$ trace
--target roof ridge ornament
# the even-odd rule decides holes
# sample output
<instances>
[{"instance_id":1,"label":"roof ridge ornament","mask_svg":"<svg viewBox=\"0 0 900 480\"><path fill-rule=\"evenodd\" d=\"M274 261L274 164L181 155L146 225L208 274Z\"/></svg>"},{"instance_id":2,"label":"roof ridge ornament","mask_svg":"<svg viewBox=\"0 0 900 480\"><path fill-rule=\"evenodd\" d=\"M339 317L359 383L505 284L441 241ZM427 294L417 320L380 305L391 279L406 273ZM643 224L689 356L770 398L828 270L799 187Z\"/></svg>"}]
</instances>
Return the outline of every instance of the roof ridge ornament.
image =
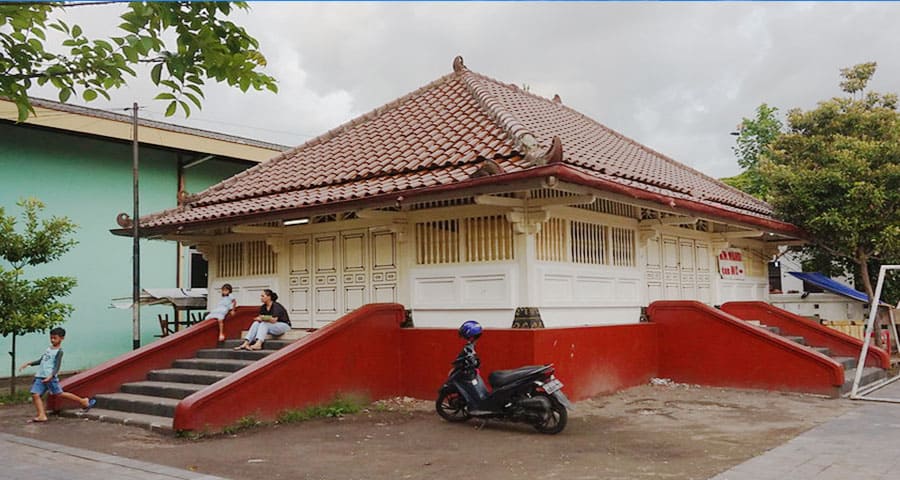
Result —
<instances>
[{"instance_id":1,"label":"roof ridge ornament","mask_svg":"<svg viewBox=\"0 0 900 480\"><path fill-rule=\"evenodd\" d=\"M477 178L499 174L503 174L506 173L502 166L495 161L481 156L476 159L479 160L478 168L470 175L470 178Z\"/></svg>"},{"instance_id":2,"label":"roof ridge ornament","mask_svg":"<svg viewBox=\"0 0 900 480\"><path fill-rule=\"evenodd\" d=\"M524 159L529 166L541 166L549 164L561 163L563 160L563 150L561 141L558 136L554 136L549 147L546 151L540 153L538 144L529 145L524 142L530 138L533 139L530 134L526 134L523 138L523 145L527 152Z\"/></svg>"},{"instance_id":3,"label":"roof ridge ornament","mask_svg":"<svg viewBox=\"0 0 900 480\"><path fill-rule=\"evenodd\" d=\"M463 57L460 54L453 59L452 65L454 72L459 73L465 70L469 69L465 66Z\"/></svg>"}]
</instances>

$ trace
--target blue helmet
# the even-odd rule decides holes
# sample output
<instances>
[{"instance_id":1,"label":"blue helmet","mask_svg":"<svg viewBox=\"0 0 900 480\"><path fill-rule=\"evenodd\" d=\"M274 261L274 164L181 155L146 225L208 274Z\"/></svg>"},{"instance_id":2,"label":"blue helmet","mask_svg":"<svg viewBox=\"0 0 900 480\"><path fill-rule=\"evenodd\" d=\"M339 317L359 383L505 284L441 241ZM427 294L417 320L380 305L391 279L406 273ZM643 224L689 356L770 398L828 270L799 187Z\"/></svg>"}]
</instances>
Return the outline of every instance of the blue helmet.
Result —
<instances>
[{"instance_id":1,"label":"blue helmet","mask_svg":"<svg viewBox=\"0 0 900 480\"><path fill-rule=\"evenodd\" d=\"M483 329L481 325L477 322L473 320L470 320L465 322L459 327L458 331L458 335L463 338L469 341L476 340L482 335Z\"/></svg>"}]
</instances>

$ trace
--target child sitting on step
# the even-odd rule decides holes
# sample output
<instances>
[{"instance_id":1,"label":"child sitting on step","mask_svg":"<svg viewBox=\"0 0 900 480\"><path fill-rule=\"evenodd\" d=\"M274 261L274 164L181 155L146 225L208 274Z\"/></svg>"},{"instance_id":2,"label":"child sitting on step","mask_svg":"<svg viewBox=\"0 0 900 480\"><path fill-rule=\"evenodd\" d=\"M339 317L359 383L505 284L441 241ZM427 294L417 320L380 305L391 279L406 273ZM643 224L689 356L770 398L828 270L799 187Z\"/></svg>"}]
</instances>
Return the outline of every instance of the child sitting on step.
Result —
<instances>
[{"instance_id":1,"label":"child sitting on step","mask_svg":"<svg viewBox=\"0 0 900 480\"><path fill-rule=\"evenodd\" d=\"M236 302L232 294L232 286L226 282L221 288L221 298L215 308L209 312L205 319L215 318L218 322L219 331L218 340L220 342L225 340L224 329L224 320L229 314L233 314L236 307Z\"/></svg>"}]
</instances>

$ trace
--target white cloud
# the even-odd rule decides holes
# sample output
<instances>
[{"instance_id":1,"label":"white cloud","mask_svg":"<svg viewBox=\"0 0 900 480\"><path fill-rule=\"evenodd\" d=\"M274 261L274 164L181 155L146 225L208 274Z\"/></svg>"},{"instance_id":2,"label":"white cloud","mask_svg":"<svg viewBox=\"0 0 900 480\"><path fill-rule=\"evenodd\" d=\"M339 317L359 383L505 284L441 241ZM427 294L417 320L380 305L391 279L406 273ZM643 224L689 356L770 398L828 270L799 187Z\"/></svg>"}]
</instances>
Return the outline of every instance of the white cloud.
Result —
<instances>
[{"instance_id":1,"label":"white cloud","mask_svg":"<svg viewBox=\"0 0 900 480\"><path fill-rule=\"evenodd\" d=\"M505 82L530 86L532 92L549 97L559 94L568 105L638 141L713 176L733 175L739 171L730 148L735 138L729 134L742 117L750 116L761 101L786 109L815 107L815 102L838 94L838 69L872 59L880 63L871 87L885 91L899 91L900 66L895 53L900 45L893 23L900 13L900 4L890 3L452 3L251 3L252 12L233 15L259 42L269 61L269 73L279 78L280 92L277 96L263 92L244 93L210 83L205 108L190 119L172 121L275 142L298 144L450 72L453 56L462 53L469 68ZM114 13L123 6L72 7L71 20L90 25L89 32L109 32L117 23ZM115 95L113 105L128 105L134 99L148 106L147 115L159 115L165 105L151 100L154 94L148 80L139 79Z\"/></svg>"}]
</instances>

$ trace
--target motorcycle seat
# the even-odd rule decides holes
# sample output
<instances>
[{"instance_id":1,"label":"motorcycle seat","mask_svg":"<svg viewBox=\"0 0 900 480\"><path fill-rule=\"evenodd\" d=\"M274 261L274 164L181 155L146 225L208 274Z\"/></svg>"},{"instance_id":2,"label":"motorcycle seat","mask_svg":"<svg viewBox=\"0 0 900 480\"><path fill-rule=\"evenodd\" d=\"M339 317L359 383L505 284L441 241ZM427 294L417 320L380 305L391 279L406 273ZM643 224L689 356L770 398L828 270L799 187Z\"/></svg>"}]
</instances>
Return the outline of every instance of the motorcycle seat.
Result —
<instances>
[{"instance_id":1,"label":"motorcycle seat","mask_svg":"<svg viewBox=\"0 0 900 480\"><path fill-rule=\"evenodd\" d=\"M488 380L492 388L495 389L513 382L522 378L530 376L540 371L545 370L549 366L541 365L531 365L509 370L499 370L492 372L489 376Z\"/></svg>"}]
</instances>

